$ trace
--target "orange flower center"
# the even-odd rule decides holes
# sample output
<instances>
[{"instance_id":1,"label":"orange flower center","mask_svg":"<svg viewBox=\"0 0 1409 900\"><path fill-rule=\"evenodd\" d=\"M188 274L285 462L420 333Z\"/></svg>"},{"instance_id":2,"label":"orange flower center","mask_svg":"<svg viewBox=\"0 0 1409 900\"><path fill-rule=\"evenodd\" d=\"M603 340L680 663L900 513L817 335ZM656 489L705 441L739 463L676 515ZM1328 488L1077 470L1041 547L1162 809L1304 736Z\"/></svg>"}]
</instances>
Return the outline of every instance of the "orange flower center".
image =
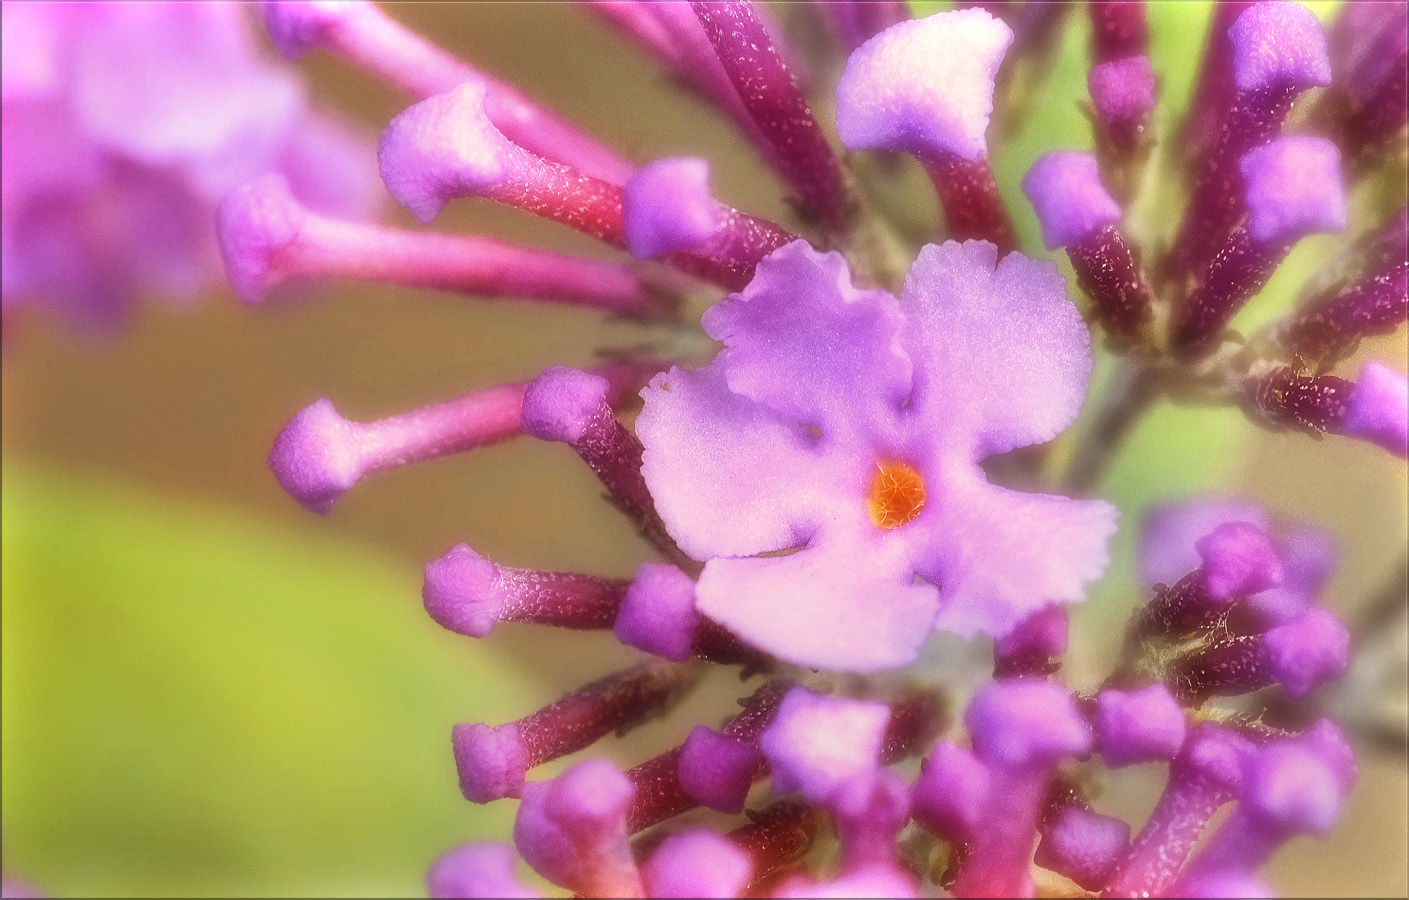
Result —
<instances>
[{"instance_id":1,"label":"orange flower center","mask_svg":"<svg viewBox=\"0 0 1409 900\"><path fill-rule=\"evenodd\" d=\"M926 503L926 494L923 479L919 472L907 464L893 461L880 461L867 498L867 511L872 521L882 529L892 529L902 526L916 518Z\"/></svg>"}]
</instances>

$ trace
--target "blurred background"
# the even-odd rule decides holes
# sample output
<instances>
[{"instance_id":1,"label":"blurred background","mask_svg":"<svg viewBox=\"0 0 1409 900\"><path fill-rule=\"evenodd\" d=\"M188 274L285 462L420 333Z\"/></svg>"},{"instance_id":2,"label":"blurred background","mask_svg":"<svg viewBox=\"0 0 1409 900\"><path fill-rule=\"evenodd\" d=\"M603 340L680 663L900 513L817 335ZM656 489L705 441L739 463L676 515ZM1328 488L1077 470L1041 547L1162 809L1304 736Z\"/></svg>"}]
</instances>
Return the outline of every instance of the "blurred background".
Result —
<instances>
[{"instance_id":1,"label":"blurred background","mask_svg":"<svg viewBox=\"0 0 1409 900\"><path fill-rule=\"evenodd\" d=\"M458 840L507 836L513 804L477 808L459 797L448 738L452 722L513 720L631 658L606 635L556 633L505 625L480 643L442 631L421 610L420 568L460 540L502 564L626 577L650 554L568 449L525 439L368 478L322 519L285 497L264 465L273 437L293 413L323 396L354 421L378 418L500 382L530 378L549 364L586 364L596 348L638 345L660 334L583 311L338 283L302 301L245 309L223 290L188 310L146 304L125 332L107 340L72 334L54 322L26 316L7 335L3 374L3 841L5 869L53 895L418 894L428 860ZM1342 559L1324 602L1348 620L1404 563L1408 499L1404 463L1367 444L1259 432L1237 412L1165 408L1144 423L1102 490L1126 512L1111 572L1078 620L1076 672L1099 672L1137 595L1127 558L1140 512L1152 502L1201 490L1255 496L1284 520L1313 520L1336 535ZM752 213L787 221L779 186L721 117L670 84L647 58L575 4L404 4L390 13L641 160L676 154L709 157L717 196ZM1404 749L1366 741L1358 750L1362 774L1341 824L1327 842L1293 841L1270 870L1284 895L1405 895L1408 787ZM994 159L1006 190L1044 149L1089 146L1089 131L1073 100L1084 95L1086 19L1072 14L1054 76L1040 87L1031 117ZM1164 110L1182 108L1208 12L1198 4L1150 4L1153 61L1164 76ZM357 117L373 136L407 102L372 78L316 51L300 63L317 98ZM594 241L512 211L473 201L452 204L433 227L602 256ZM1274 316L1328 245L1310 241L1237 325ZM680 726L654 722L610 749L624 762L636 762L684 735ZM1112 785L1112 803L1147 810L1153 798L1141 774ZM1404 330L1360 351L1405 369ZM1404 696L1392 691L1369 702L1403 733ZM1036 223L1016 192L1008 200L1031 248ZM1397 617L1381 642L1403 654L1405 619ZM928 189L917 189L917 221L935 216ZM804 20L806 8L778 6L780 19ZM411 222L388 202L390 221Z\"/></svg>"}]
</instances>

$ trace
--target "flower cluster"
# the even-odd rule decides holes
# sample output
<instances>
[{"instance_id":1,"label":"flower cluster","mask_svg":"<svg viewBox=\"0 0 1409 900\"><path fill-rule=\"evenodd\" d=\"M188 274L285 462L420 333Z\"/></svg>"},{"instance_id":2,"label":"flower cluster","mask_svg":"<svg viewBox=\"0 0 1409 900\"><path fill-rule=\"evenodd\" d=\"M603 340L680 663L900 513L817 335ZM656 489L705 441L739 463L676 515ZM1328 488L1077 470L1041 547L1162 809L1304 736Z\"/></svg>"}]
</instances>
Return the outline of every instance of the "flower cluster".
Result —
<instances>
[{"instance_id":1,"label":"flower cluster","mask_svg":"<svg viewBox=\"0 0 1409 900\"><path fill-rule=\"evenodd\" d=\"M835 137L855 158L840 155L802 85L820 85L830 61L810 58L748 0L585 2L730 121L786 187L796 215L782 224L718 202L703 158L665 158L640 167L516 88L437 47L368 2L267 2L260 5L275 45L288 57L322 49L388 82L412 101L381 133L382 183L423 226L450 203L475 198L504 204L589 234L632 258L580 259L484 238L372 223L338 149L305 153L297 90L255 61L225 7L159 8L165 42L210 58L209 85L171 78L172 55L145 55L147 82L177 92L169 104L122 102L101 66L131 65L105 46L138 11L99 17L23 7L53 40L14 64L6 53L6 163L10 153L12 84L16 109L62 130L53 145L82 155L52 176L6 175L6 297L50 294L96 303L74 276L134 290L169 284L177 260L113 247L114 235L172 254L170 241L147 240L141 228L178 222L161 206L103 202L140 218L96 231L78 200L108 192L154 191L203 216L202 200L223 194L216 217L220 246L234 291L248 304L293 284L351 279L587 307L678 330L687 301L708 298L701 339L606 355L586 371L564 367L372 422L343 419L329 399L299 412L278 435L268 462L280 483L304 507L325 514L364 476L523 435L568 445L659 556L627 578L503 566L459 543L424 568L426 612L447 630L484 639L502 622L610 630L644 658L512 723L459 723L451 730L461 792L475 804L518 798L513 845L469 844L449 851L430 868L433 897L535 896L517 877L514 852L548 882L583 896L1265 896L1259 869L1284 841L1331 829L1356 774L1349 741L1303 700L1348 668L1351 637L1317 602L1334 554L1311 526L1276 527L1263 511L1237 500L1191 502L1162 509L1144 525L1140 560L1148 597L1130 617L1115 667L1098 684L1067 685L1068 608L1106 571L1117 509L1088 496L1137 420L1163 400L1242 407L1254 423L1375 443L1409 457L1409 398L1404 374L1371 361L1353 381L1333 372L1363 338L1409 320L1409 219L1402 203L1409 14L1403 6L1347 3L1328 35L1305 7L1292 2L1221 3L1173 146L1157 146L1160 87L1149 58L1144 4L1091 2L1092 61L1088 82L1093 152L1053 148L1022 179L1048 251L1064 250L1076 291L1055 264L1021 245L991 163L989 146L1024 114L1022 81L1041 71L1054 47L1066 4L958 4L959 9L913 19L905 3L835 0L809 9L845 53L837 62ZM536 769L668 712L712 663L753 682L728 721L694 726L665 751L624 771L598 756L536 781ZM1236 313L1267 285L1299 240L1352 231L1289 313L1245 337L1230 329ZM914 160L934 185L944 227L922 245L909 246L876 187ZM1104 772L1146 762L1168 765L1155 811L1134 835L1129 823L1099 811ZM918 661L934 632L992 642L991 666L976 690L941 681ZM1119 387L1074 442L1062 433L1079 418L1094 365L1091 325L1123 367ZM1152 192L1183 201L1165 231L1130 227L1135 200ZM1390 199L1361 226L1348 203L1372 179L1391 184ZM181 104L220 97L219 116L191 130ZM39 125L25 127L25 161L48 163ZM133 125L127 110L164 110L169 119ZM1232 810L1198 853L1193 850L1216 813ZM1073 445L1066 471L1054 472L1058 439ZM882 166L855 165L867 152L885 154Z\"/></svg>"},{"instance_id":2,"label":"flower cluster","mask_svg":"<svg viewBox=\"0 0 1409 900\"><path fill-rule=\"evenodd\" d=\"M381 76L417 99L383 133L378 160L387 190L423 224L459 198L487 198L585 232L636 257L634 265L579 260L462 236L399 231L323 218L300 207L277 177L250 182L222 205L221 232L232 282L247 300L289 280L338 276L592 306L653 321L707 284L729 292L701 320L721 349L677 359L621 355L591 372L564 368L373 423L347 422L324 399L298 414L279 436L269 463L291 495L321 513L364 475L523 434L571 447L661 557L627 579L510 568L459 544L425 567L425 609L448 630L483 639L502 621L604 631L654 657L588 685L515 722L456 724L452 741L463 795L477 804L518 797L514 848L548 882L587 896L915 896L938 887L960 896L1019 896L1063 884L1123 896L1263 896L1258 869L1289 836L1329 830L1355 775L1348 742L1329 720L1308 721L1295 702L1347 668L1348 632L1315 601L1333 556L1317 531L1275 531L1262 511L1234 500L1169 507L1149 521L1141 554L1151 598L1132 615L1116 669L1095 689L1073 690L1056 678L1067 643L1066 611L1104 571L1117 510L1102 501L1019 491L992 482L992 472L1039 484L1045 446L1078 417L1093 365L1090 332L1055 265L1022 254L988 158L993 119L1021 114L1009 90L1015 69L1050 54L1054 16L964 9L913 20L899 3L831 3L821 9L850 53L837 89L836 131L846 149L912 155L935 185L949 240L919 247L902 278L890 226L814 116L794 73L800 55L755 6L730 2L590 4L737 125L790 190L798 220L788 228L717 203L704 159L665 159L637 168L501 81L449 56L367 4L268 3L269 30L287 55L323 47ZM1404 210L1367 230L1286 318L1245 340L1227 327L1302 237L1346 228L1346 196L1402 138L1406 116L1402 74L1382 66L1380 43L1404 60L1403 16L1368 14L1352 3L1329 45L1312 13L1291 2L1220 6L1179 147L1152 154L1157 97L1141 3L1091 4L1093 153L1053 150L1022 179L1049 250L1063 249L1108 347L1126 359L1129 389L1104 409L1056 490L1089 490L1130 425L1159 398L1243 406L1260 425L1345 434L1407 454L1405 377L1371 362L1355 383L1329 372L1362 338L1407 318ZM762 680L719 729L697 725L681 743L627 770L591 757L542 782L531 771L671 709L710 662ZM433 896L529 896L508 846L476 844L446 852L429 871ZM896 679L935 631L993 638L993 678L970 696L924 678ZM1155 159L1189 188L1185 212L1163 243L1134 248L1121 223ZM1141 830L1097 810L1099 771L1166 762L1169 782ZM1329 84L1307 117L1314 130L1284 128L1298 96ZM700 808L749 819L722 834L686 813ZM1211 818L1227 803L1235 808L1201 853L1189 856ZM617 416L644 383L633 432ZM963 702L963 740L946 710Z\"/></svg>"},{"instance_id":3,"label":"flower cluster","mask_svg":"<svg viewBox=\"0 0 1409 900\"><path fill-rule=\"evenodd\" d=\"M210 289L219 279L220 261L211 217L217 202L234 187L260 174L277 171L305 203L325 213L367 216L379 203L368 142L349 122L311 108L299 81L260 54L248 12L235 3L127 4L8 3L4 5L3 140L3 298L6 323L23 306L46 306L87 328L107 328L120 322L134 301L145 296L188 303Z\"/></svg>"}]
</instances>

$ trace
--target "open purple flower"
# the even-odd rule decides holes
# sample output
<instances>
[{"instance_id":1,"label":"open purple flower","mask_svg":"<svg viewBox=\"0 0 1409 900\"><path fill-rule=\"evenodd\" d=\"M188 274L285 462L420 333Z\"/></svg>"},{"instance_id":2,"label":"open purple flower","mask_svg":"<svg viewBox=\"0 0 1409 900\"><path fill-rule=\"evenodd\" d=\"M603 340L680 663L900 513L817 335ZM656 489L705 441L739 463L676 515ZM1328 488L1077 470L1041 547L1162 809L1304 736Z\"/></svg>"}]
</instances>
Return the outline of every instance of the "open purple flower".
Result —
<instances>
[{"instance_id":1,"label":"open purple flower","mask_svg":"<svg viewBox=\"0 0 1409 900\"><path fill-rule=\"evenodd\" d=\"M1089 336L1052 265L1012 253L999 262L993 245L982 242L925 247L907 277L900 300L883 291L855 289L840 254L822 254L798 241L764 259L752 283L705 314L704 328L726 346L711 364L694 372L675 368L652 381L636 428L646 448L643 471L662 517L685 553L707 562L698 586L698 609L749 643L798 665L864 671L910 662L931 629L1001 635L1046 603L1079 601L1085 584L1103 572L1116 513L1108 504L1011 491L989 484L977 462L987 457L1054 438L1077 415L1090 369Z\"/></svg>"},{"instance_id":2,"label":"open purple flower","mask_svg":"<svg viewBox=\"0 0 1409 900\"><path fill-rule=\"evenodd\" d=\"M373 422L348 422L324 399L301 412L280 434L269 463L292 496L321 513L364 476L521 436L562 444L585 464L657 557L629 574L543 571L492 561L460 543L426 567L422 600L439 625L484 640L502 623L597 631L657 657L607 674L512 722L460 722L450 736L462 794L476 804L518 798L517 854L549 882L583 895L715 896L1026 895L1037 889L1032 863L1107 896L1257 894L1255 870L1286 836L1328 828L1351 778L1341 740L1302 715L1347 664L1347 630L1315 602L1332 556L1317 531L1272 528L1264 512L1229 503L1156 515L1142 554L1152 590L1129 623L1115 668L1087 695L1062 683L1071 604L1104 569L1115 509L1061 494L1091 492L1151 403L1241 404L1264 425L1362 437L1402 456L1409 451L1404 376L1371 363L1355 384L1330 372L1364 336L1389 332L1407 318L1404 211L1359 227L1367 169L1405 122L1399 17L1350 14L1328 44L1312 12L1292 2L1220 4L1182 135L1171 145L1143 2L1090 3L1092 152L1046 147L1021 183L1049 249L1063 248L1091 311L1084 322L1053 265L1023 256L993 168L1056 44L1062 3L983 4L911 20L900 2L833 2L824 11L851 56L814 69L749 0L589 0L590 7L736 124L788 191L792 212L780 226L714 199L706 157L671 157L640 166L476 64L459 60L366 1L263 3L272 37L289 57L318 47L378 76L413 103L385 128L378 162L389 193L424 223L449 203L493 201L592 236L635 259L581 259L464 235L375 226L318 210L287 171L247 181L222 204L219 227L231 276L242 299L255 303L288 282L340 278L596 307L655 328L689 305L733 290L701 322L724 349L703 367L689 338L656 334L587 371L562 367ZM659 752L631 766L568 759L609 736L671 713L710 663L758 679L727 721L679 728ZM910 663L933 629L993 637L992 680L972 694L961 735L946 722L944 695L968 692L923 668L899 677L808 677L791 666L868 674ZM1364 233L1281 321L1240 337L1238 316L1302 236ZM1035 452L986 461L1054 438L1076 418L1092 367L1088 321L1123 369L1087 425L1050 457L1072 460L1044 495L989 484L989 470L1028 486L1054 474ZM429 883L435 894L524 894L507 847L470 844L437 860ZM1169 766L1165 791L1140 830L1098 808L1101 772L1135 764ZM862 159L871 150L913 156L937 190L944 230L925 248L893 192L909 161ZM834 137L808 89L840 71ZM679 818L701 809L749 819L720 834ZM1214 814L1237 803L1211 850L1185 865ZM654 374L633 433L620 402ZM933 746L915 785L891 767ZM1189 201L1161 236L1148 214ZM917 258L900 290L901 259Z\"/></svg>"}]
</instances>

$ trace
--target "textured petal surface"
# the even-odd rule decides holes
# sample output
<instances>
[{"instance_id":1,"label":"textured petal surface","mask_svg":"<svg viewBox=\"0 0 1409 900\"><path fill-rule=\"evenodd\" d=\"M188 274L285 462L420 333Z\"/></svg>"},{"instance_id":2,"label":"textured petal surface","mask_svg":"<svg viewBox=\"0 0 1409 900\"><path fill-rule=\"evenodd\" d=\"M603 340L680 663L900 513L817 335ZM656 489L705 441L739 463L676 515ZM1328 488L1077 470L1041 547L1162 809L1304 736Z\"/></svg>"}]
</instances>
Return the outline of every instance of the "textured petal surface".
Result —
<instances>
[{"instance_id":1,"label":"textured petal surface","mask_svg":"<svg viewBox=\"0 0 1409 900\"><path fill-rule=\"evenodd\" d=\"M1299 3L1266 1L1253 5L1239 15L1227 34L1234 47L1234 75L1237 88L1242 91L1251 91L1279 85L1291 85L1300 88L1329 85L1332 75L1326 42L1315 14Z\"/></svg>"},{"instance_id":2,"label":"textured petal surface","mask_svg":"<svg viewBox=\"0 0 1409 900\"><path fill-rule=\"evenodd\" d=\"M912 663L930 630L938 606L935 587L916 583L895 541L886 541L882 534L843 534L841 529L831 529L814 545L786 557L710 560L697 586L697 608L747 642L788 662L808 667L861 672L893 668Z\"/></svg>"},{"instance_id":3,"label":"textured petal surface","mask_svg":"<svg viewBox=\"0 0 1409 900\"><path fill-rule=\"evenodd\" d=\"M891 709L884 703L818 695L801 686L794 686L784 697L773 720L759 737L759 748L770 764L775 790L780 793L798 791L810 802L829 806L833 794L857 777L868 780L877 768Z\"/></svg>"},{"instance_id":4,"label":"textured petal surface","mask_svg":"<svg viewBox=\"0 0 1409 900\"><path fill-rule=\"evenodd\" d=\"M1254 149L1241 158L1239 165L1245 180L1248 212L1247 227L1255 240L1273 246L1293 242L1311 234L1339 232L1345 227L1346 213L1338 148L1326 139L1288 136Z\"/></svg>"},{"instance_id":5,"label":"textured petal surface","mask_svg":"<svg viewBox=\"0 0 1409 900\"><path fill-rule=\"evenodd\" d=\"M1000 636L1049 603L1069 603L1083 600L1085 585L1102 575L1108 562L1107 542L1116 528L1117 511L1107 503L1011 491L976 481L954 481L943 499L941 508L929 529L930 545L916 560L921 575L939 585L941 609L935 627L968 637L978 633Z\"/></svg>"},{"instance_id":6,"label":"textured petal surface","mask_svg":"<svg viewBox=\"0 0 1409 900\"><path fill-rule=\"evenodd\" d=\"M717 208L709 190L709 163L703 158L667 158L642 166L624 186L622 204L623 226L631 255L642 260L674 252L693 250L708 242L720 225Z\"/></svg>"},{"instance_id":7,"label":"textured petal surface","mask_svg":"<svg viewBox=\"0 0 1409 900\"><path fill-rule=\"evenodd\" d=\"M394 117L382 134L378 152L379 171L389 193L423 224L431 222L450 199L466 196L480 196L507 179L516 149L491 122L485 109L486 87L481 81L468 81L454 88L415 104Z\"/></svg>"},{"instance_id":8,"label":"textured petal surface","mask_svg":"<svg viewBox=\"0 0 1409 900\"><path fill-rule=\"evenodd\" d=\"M642 392L645 404L635 426L645 448L642 471L663 521L684 551L696 559L757 554L801 546L815 530L824 509L839 502L833 487L837 479L827 458L818 454L804 429L754 402L730 392L719 366L711 365L693 372L676 368L656 376Z\"/></svg>"},{"instance_id":9,"label":"textured petal surface","mask_svg":"<svg viewBox=\"0 0 1409 900\"><path fill-rule=\"evenodd\" d=\"M1021 188L1032 204L1042 227L1044 244L1050 250L1076 243L1121 219L1121 209L1101 184L1096 157L1092 154L1068 151L1052 151L1038 158L1023 179Z\"/></svg>"},{"instance_id":10,"label":"textured petal surface","mask_svg":"<svg viewBox=\"0 0 1409 900\"><path fill-rule=\"evenodd\" d=\"M887 149L924 155L940 150L974 161L986 152L985 134L993 107L994 78L1014 35L1007 25L980 8L942 13L893 25L861 46L849 58L838 87L837 129L843 144L850 150Z\"/></svg>"},{"instance_id":11,"label":"textured petal surface","mask_svg":"<svg viewBox=\"0 0 1409 900\"><path fill-rule=\"evenodd\" d=\"M854 289L846 262L838 252L820 253L798 240L772 253L759 264L754 279L743 292L732 294L707 312L701 322L708 335L726 344L714 363L723 368L730 388L796 421L820 427L829 438L894 419L910 388L911 364L899 341L904 322L895 297L883 291Z\"/></svg>"},{"instance_id":12,"label":"textured petal surface","mask_svg":"<svg viewBox=\"0 0 1409 900\"><path fill-rule=\"evenodd\" d=\"M905 282L901 303L907 318L906 344L915 365L911 411L931 428L937 440L956 448L972 448L979 458L1052 439L1075 419L1082 402L1091 368L1089 332L1074 305L1066 298L1064 282L1053 264L1012 253L996 264L997 250L991 243L971 241L961 244L954 242L923 247Z\"/></svg>"},{"instance_id":13,"label":"textured petal surface","mask_svg":"<svg viewBox=\"0 0 1409 900\"><path fill-rule=\"evenodd\" d=\"M1148 58L1142 54L1094 66L1088 74L1088 88L1094 108L1104 121L1131 121L1150 112L1156 104L1157 82Z\"/></svg>"}]
</instances>

